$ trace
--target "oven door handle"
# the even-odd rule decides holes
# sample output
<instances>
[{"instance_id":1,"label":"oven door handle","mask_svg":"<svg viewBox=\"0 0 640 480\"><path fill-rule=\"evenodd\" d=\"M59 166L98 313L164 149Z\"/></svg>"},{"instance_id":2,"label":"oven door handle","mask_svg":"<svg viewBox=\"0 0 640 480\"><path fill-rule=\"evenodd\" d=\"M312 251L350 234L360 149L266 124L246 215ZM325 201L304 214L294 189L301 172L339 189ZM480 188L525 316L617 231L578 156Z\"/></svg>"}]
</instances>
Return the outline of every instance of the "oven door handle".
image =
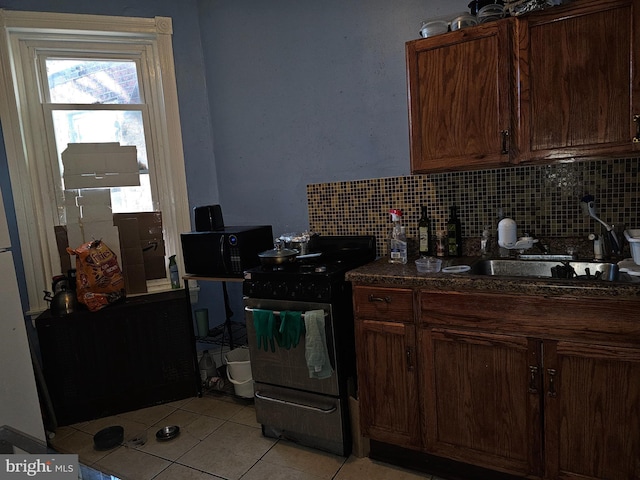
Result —
<instances>
[{"instance_id":1,"label":"oven door handle","mask_svg":"<svg viewBox=\"0 0 640 480\"><path fill-rule=\"evenodd\" d=\"M267 401L287 405L294 406L300 408L309 410L324 414L330 414L336 411L337 409L336 405L331 405L326 408L317 407L298 403L266 396L261 394L259 390L254 393L256 398Z\"/></svg>"},{"instance_id":2,"label":"oven door handle","mask_svg":"<svg viewBox=\"0 0 640 480\"><path fill-rule=\"evenodd\" d=\"M255 309L256 310L255 308L251 308L247 306L246 305L244 309L246 312L253 313ZM272 309L272 313L276 316L280 316L282 312L281 311L273 310ZM324 312L324 316L327 317L329 314L326 312ZM304 312L303 314L302 312L301 317L304 318L305 316Z\"/></svg>"}]
</instances>

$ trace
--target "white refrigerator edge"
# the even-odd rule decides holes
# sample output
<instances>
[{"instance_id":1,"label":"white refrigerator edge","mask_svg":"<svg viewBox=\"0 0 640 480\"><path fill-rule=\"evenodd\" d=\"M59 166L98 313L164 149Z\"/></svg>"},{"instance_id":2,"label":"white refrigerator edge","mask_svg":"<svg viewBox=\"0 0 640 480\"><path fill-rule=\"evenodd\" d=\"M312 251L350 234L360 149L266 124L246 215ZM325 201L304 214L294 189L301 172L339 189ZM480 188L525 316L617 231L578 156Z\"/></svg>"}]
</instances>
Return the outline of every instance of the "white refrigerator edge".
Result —
<instances>
[{"instance_id":1,"label":"white refrigerator edge","mask_svg":"<svg viewBox=\"0 0 640 480\"><path fill-rule=\"evenodd\" d=\"M0 366L0 426L7 425L45 442L45 434L26 328L18 287L2 193L0 189Z\"/></svg>"}]
</instances>

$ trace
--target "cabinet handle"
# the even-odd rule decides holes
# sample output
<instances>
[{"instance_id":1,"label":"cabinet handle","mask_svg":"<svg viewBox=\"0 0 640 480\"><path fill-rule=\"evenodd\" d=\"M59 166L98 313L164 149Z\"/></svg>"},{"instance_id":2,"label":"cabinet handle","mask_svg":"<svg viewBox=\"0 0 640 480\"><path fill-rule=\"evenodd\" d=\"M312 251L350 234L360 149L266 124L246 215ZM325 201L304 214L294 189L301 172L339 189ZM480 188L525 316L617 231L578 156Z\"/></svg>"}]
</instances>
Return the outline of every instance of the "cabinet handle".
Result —
<instances>
[{"instance_id":1,"label":"cabinet handle","mask_svg":"<svg viewBox=\"0 0 640 480\"><path fill-rule=\"evenodd\" d=\"M411 347L407 347L406 349L407 365L407 370L411 372L412 370L413 372L414 367L412 359L412 349Z\"/></svg>"},{"instance_id":2,"label":"cabinet handle","mask_svg":"<svg viewBox=\"0 0 640 480\"><path fill-rule=\"evenodd\" d=\"M508 154L509 152L509 131L507 130L503 130L502 132L501 130L502 140L502 149L501 154Z\"/></svg>"},{"instance_id":3,"label":"cabinet handle","mask_svg":"<svg viewBox=\"0 0 640 480\"><path fill-rule=\"evenodd\" d=\"M634 138L633 136L633 142L635 143L639 143L640 141L640 115L636 114L634 115L633 116L633 122L635 123L636 127L636 134Z\"/></svg>"},{"instance_id":4,"label":"cabinet handle","mask_svg":"<svg viewBox=\"0 0 640 480\"><path fill-rule=\"evenodd\" d=\"M538 383L537 379L539 370L537 366L533 365L530 365L529 368L530 375L529 382L529 387L528 389L529 393L536 394L538 393Z\"/></svg>"},{"instance_id":5,"label":"cabinet handle","mask_svg":"<svg viewBox=\"0 0 640 480\"><path fill-rule=\"evenodd\" d=\"M388 296L384 297L376 297L370 294L368 298L369 302L376 302L391 303L391 297Z\"/></svg>"},{"instance_id":6,"label":"cabinet handle","mask_svg":"<svg viewBox=\"0 0 640 480\"><path fill-rule=\"evenodd\" d=\"M557 395L555 385L555 380L557 372L555 369L548 369L547 372L549 376L549 381L548 396L551 397L556 397Z\"/></svg>"}]
</instances>

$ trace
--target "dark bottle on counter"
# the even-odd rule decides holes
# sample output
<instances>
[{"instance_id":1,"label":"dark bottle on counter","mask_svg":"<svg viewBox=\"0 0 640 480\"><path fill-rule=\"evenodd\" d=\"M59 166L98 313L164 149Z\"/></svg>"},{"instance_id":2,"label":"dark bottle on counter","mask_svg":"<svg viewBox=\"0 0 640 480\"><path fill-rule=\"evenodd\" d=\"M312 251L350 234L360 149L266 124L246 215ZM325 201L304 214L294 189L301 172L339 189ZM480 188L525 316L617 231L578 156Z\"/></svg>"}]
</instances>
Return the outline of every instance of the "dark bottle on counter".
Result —
<instances>
[{"instance_id":1,"label":"dark bottle on counter","mask_svg":"<svg viewBox=\"0 0 640 480\"><path fill-rule=\"evenodd\" d=\"M428 210L426 206L422 206L421 209L421 216L419 220L418 226L419 240L419 255L425 257L432 256L433 252L431 238L431 222L428 216Z\"/></svg>"},{"instance_id":2,"label":"dark bottle on counter","mask_svg":"<svg viewBox=\"0 0 640 480\"><path fill-rule=\"evenodd\" d=\"M447 242L446 247L448 256L453 256L458 257L462 255L462 248L461 225L457 215L457 206L450 206L450 217L447 222Z\"/></svg>"}]
</instances>

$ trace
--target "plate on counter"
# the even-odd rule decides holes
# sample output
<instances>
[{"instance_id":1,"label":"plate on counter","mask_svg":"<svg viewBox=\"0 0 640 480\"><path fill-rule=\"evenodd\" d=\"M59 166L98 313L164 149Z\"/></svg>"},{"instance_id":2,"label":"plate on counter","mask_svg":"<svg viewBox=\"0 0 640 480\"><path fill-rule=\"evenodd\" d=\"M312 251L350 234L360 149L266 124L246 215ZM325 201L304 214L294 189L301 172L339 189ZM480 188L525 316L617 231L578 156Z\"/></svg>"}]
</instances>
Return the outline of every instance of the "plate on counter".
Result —
<instances>
[{"instance_id":1,"label":"plate on counter","mask_svg":"<svg viewBox=\"0 0 640 480\"><path fill-rule=\"evenodd\" d=\"M446 273L462 273L470 271L471 267L468 265L456 265L454 266L450 266L442 268L441 272Z\"/></svg>"}]
</instances>

